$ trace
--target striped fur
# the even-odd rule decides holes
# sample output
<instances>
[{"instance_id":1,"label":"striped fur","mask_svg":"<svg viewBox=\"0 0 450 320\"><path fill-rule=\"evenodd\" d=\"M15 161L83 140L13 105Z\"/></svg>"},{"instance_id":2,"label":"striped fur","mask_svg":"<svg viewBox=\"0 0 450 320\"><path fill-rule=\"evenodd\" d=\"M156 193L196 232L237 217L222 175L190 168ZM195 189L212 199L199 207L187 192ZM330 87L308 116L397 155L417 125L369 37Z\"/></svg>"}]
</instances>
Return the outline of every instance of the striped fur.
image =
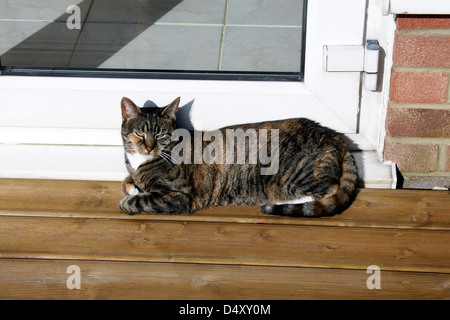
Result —
<instances>
[{"instance_id":1,"label":"striped fur","mask_svg":"<svg viewBox=\"0 0 450 320\"><path fill-rule=\"evenodd\" d=\"M175 116L178 106L179 98L164 108L152 108L140 109L125 97L122 101L122 135L125 151L125 163L130 174L123 183L124 198L119 203L120 208L128 214L145 213L189 213L208 207L230 205L261 205L261 212L275 215L316 217L333 215L342 212L350 205L356 193L357 171L355 162L342 135L307 119L302 118L238 125L219 129L225 139L227 130L267 129L267 145L271 143L271 131L277 129L279 133L279 167L276 173L269 175L261 175L261 168L269 166L258 162L254 164L249 163L250 153L254 152L247 143L245 147L246 162L242 164L232 163L194 164L174 162L170 155L171 150L178 142L166 138L176 129ZM289 203L306 196L311 197L314 201L298 204L281 204ZM192 144L197 143L198 135L191 132L190 138ZM205 140L202 144L202 152L208 146ZM222 152L226 154L225 146Z\"/></svg>"},{"instance_id":2,"label":"striped fur","mask_svg":"<svg viewBox=\"0 0 450 320\"><path fill-rule=\"evenodd\" d=\"M322 196L321 192L320 194L312 196L318 200L301 204L267 205L261 206L261 211L268 214L290 216L295 217L299 217L303 216L310 217L331 216L340 213L348 207L354 199L356 192L356 188L357 174L355 162L353 157L348 150L344 155L341 161L342 165L342 174L339 180L339 184L330 187L329 192Z\"/></svg>"}]
</instances>

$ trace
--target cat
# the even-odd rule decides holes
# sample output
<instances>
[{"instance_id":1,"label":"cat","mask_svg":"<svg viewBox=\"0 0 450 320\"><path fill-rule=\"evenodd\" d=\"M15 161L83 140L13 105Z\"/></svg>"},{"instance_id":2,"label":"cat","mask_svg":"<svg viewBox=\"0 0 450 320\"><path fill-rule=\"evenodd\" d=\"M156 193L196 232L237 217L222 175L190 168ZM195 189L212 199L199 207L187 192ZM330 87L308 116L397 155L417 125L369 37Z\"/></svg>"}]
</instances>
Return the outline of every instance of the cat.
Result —
<instances>
[{"instance_id":1,"label":"cat","mask_svg":"<svg viewBox=\"0 0 450 320\"><path fill-rule=\"evenodd\" d=\"M194 145L200 141L200 152L206 152L208 143L202 135L207 133L189 131L189 135L181 138L173 138L177 129L176 116L180 101L179 97L165 107L140 108L125 96L121 101L122 123L121 129L125 155L125 163L129 174L122 183L124 196L119 203L119 208L127 214L148 213L164 213L168 214L191 213L208 207L234 205L260 205L260 210L264 213L275 215L299 217L311 217L330 216L340 213L350 206L357 192L357 169L355 161L342 134L304 118L280 120L230 126L217 130L214 141L217 146L222 146L223 150L216 149L216 155L221 152L227 154L225 138L227 133L242 130L239 132L267 132L266 137L257 137L259 143L265 139L270 147L266 154L277 155L278 169L270 174L262 174L264 164L255 157L256 161L236 161L239 153L250 159L251 154L262 150L251 149L250 143L244 144L233 156L234 163L212 162L195 163L194 155L183 150L183 161L175 160L175 156L182 154L174 149L179 147L182 140L187 139ZM310 201L302 203L294 203L302 198Z\"/></svg>"}]
</instances>

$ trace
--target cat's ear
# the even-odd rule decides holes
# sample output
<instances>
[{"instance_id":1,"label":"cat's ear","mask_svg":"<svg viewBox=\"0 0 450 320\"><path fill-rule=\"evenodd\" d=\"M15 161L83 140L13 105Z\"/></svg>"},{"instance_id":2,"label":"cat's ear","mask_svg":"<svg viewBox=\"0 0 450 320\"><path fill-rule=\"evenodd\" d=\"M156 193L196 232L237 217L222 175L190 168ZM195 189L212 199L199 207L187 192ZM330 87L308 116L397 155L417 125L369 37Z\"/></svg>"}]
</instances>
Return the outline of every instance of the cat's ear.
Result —
<instances>
[{"instance_id":1,"label":"cat's ear","mask_svg":"<svg viewBox=\"0 0 450 320\"><path fill-rule=\"evenodd\" d=\"M121 105L122 117L123 120L127 120L130 118L136 117L141 112L139 108L129 99L125 97L123 97L121 101Z\"/></svg>"},{"instance_id":2,"label":"cat's ear","mask_svg":"<svg viewBox=\"0 0 450 320\"><path fill-rule=\"evenodd\" d=\"M161 113L161 115L164 115L170 117L174 119L176 118L176 113L179 106L180 101L180 97L179 97L175 99L175 100L165 107L163 109Z\"/></svg>"}]
</instances>

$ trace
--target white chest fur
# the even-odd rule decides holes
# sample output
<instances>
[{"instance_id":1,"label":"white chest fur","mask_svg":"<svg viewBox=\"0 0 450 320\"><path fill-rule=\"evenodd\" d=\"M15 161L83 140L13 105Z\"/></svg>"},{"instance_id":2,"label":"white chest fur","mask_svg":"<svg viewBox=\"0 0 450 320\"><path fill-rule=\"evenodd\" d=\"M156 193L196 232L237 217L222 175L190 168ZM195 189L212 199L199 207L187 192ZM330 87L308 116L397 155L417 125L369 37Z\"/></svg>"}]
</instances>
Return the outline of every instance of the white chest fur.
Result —
<instances>
[{"instance_id":1,"label":"white chest fur","mask_svg":"<svg viewBox=\"0 0 450 320\"><path fill-rule=\"evenodd\" d=\"M141 164L149 160L153 159L154 156L150 154L148 155L143 155L139 153L135 152L137 153L126 153L127 158L132 168L136 171Z\"/></svg>"}]
</instances>

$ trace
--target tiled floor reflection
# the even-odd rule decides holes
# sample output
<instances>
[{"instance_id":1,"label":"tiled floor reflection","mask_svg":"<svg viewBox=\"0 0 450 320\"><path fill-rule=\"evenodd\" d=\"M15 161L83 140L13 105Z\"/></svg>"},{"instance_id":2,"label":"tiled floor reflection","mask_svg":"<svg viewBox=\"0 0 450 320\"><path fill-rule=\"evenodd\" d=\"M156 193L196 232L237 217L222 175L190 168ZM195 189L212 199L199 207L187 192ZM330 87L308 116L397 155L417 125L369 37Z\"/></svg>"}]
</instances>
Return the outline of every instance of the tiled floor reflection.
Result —
<instances>
[{"instance_id":1,"label":"tiled floor reflection","mask_svg":"<svg viewBox=\"0 0 450 320\"><path fill-rule=\"evenodd\" d=\"M71 67L96 68L227 71L257 71L300 72L303 5L303 0L96 0L0 0L0 51L2 64L14 66ZM66 22L71 13L66 13L67 7L74 4L81 8L81 29L67 29Z\"/></svg>"}]
</instances>

